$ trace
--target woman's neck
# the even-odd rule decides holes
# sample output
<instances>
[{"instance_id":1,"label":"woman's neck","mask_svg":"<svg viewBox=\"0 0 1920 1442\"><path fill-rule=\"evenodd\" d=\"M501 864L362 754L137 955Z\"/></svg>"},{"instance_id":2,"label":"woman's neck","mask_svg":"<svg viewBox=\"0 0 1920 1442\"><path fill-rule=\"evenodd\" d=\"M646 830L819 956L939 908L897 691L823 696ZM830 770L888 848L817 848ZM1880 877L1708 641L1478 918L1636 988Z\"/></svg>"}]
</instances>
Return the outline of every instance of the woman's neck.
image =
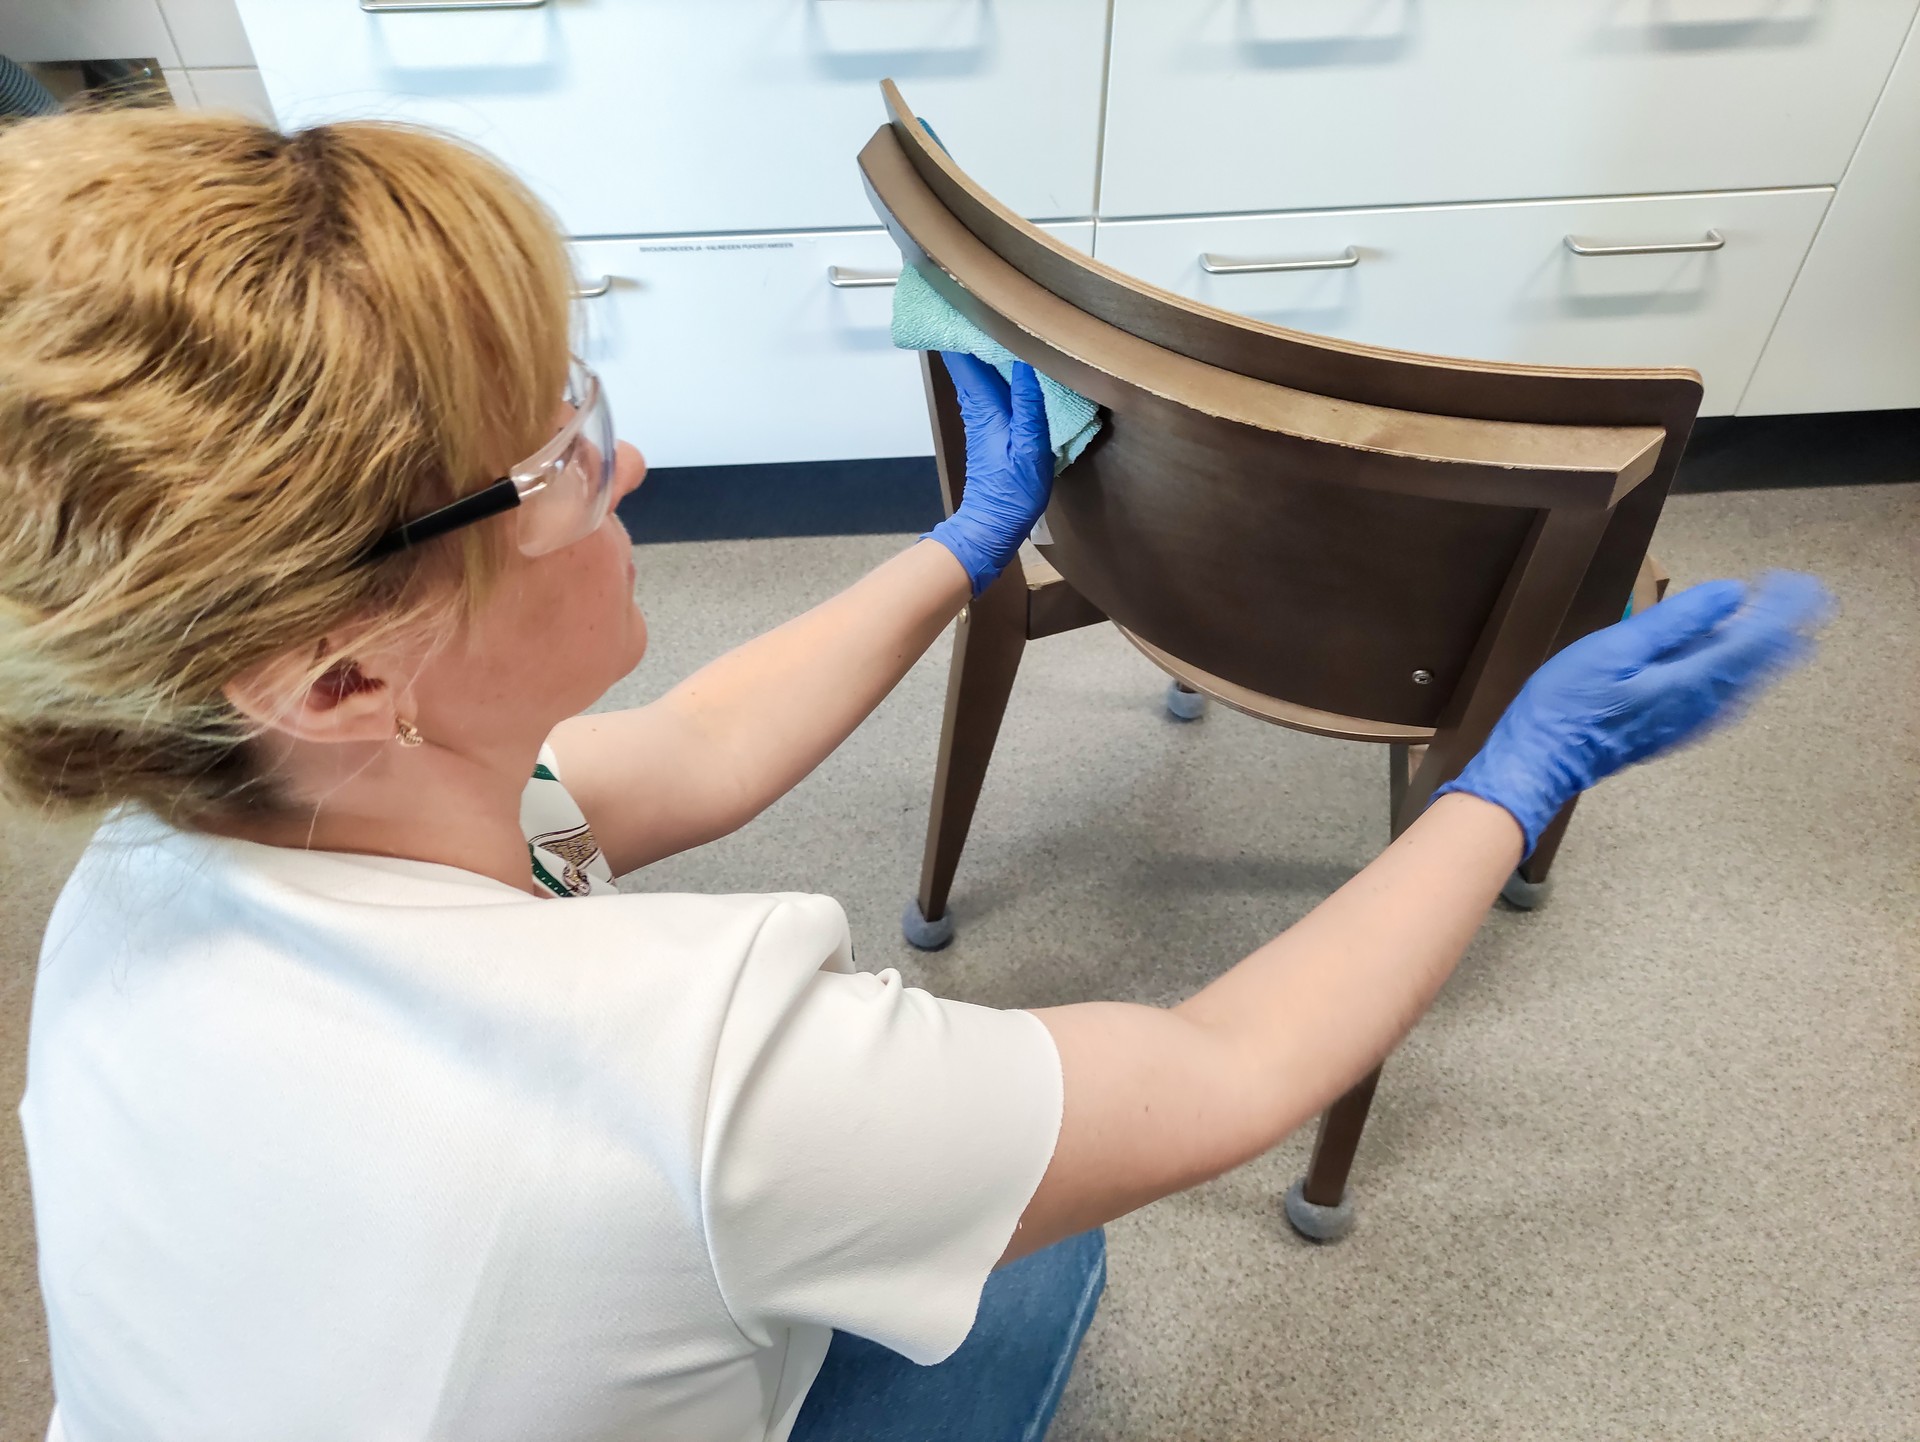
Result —
<instances>
[{"instance_id":1,"label":"woman's neck","mask_svg":"<svg viewBox=\"0 0 1920 1442\"><path fill-rule=\"evenodd\" d=\"M471 757L430 742L418 747L292 747L274 758L273 771L291 803L272 813L211 823L207 829L240 839L295 849L346 852L418 860L456 867L542 897L549 895L533 880L519 815L521 799L537 754L537 745L525 756Z\"/></svg>"}]
</instances>

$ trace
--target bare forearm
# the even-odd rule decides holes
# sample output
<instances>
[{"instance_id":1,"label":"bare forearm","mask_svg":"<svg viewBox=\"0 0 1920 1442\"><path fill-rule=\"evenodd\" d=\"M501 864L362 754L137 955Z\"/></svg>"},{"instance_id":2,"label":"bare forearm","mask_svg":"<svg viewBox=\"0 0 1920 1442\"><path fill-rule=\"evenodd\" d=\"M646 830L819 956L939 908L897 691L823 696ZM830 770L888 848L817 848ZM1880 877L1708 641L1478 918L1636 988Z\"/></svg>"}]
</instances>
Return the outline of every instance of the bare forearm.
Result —
<instances>
[{"instance_id":1,"label":"bare forearm","mask_svg":"<svg viewBox=\"0 0 1920 1442\"><path fill-rule=\"evenodd\" d=\"M1375 1066L1423 1013L1454 968L1521 855L1521 833L1507 812L1475 798L1452 796L1438 802L1388 850L1310 914L1175 1009L1232 1048L1257 1089L1250 1097L1244 1155L1257 1155L1313 1116Z\"/></svg>"},{"instance_id":2,"label":"bare forearm","mask_svg":"<svg viewBox=\"0 0 1920 1442\"><path fill-rule=\"evenodd\" d=\"M924 541L890 560L838 595L794 620L723 655L648 707L576 717L562 724L550 737L562 774L617 875L725 835L744 824L792 787L840 743L890 690L958 611L970 589L964 571L945 547Z\"/></svg>"},{"instance_id":3,"label":"bare forearm","mask_svg":"<svg viewBox=\"0 0 1920 1442\"><path fill-rule=\"evenodd\" d=\"M1064 1120L1054 1160L1007 1255L1009 1259L1206 1179L1267 1151L1366 1074L1422 1014L1455 965L1521 854L1520 829L1506 812L1474 797L1444 797L1385 853L1298 923L1171 1011L1120 1003L1081 1004L1038 1011L1060 1049L1065 1083Z\"/></svg>"},{"instance_id":4,"label":"bare forearm","mask_svg":"<svg viewBox=\"0 0 1920 1442\"><path fill-rule=\"evenodd\" d=\"M976 357L950 354L943 362L955 382L966 429L965 497L932 535L818 608L718 659L649 707L573 718L550 737L561 770L617 873L725 835L751 819L807 775L857 727L955 616L973 589L991 585L1047 506L1055 466L1039 379L1028 365L1016 363L1010 382Z\"/></svg>"},{"instance_id":5,"label":"bare forearm","mask_svg":"<svg viewBox=\"0 0 1920 1442\"><path fill-rule=\"evenodd\" d=\"M1064 1115L1055 1154L1005 1255L1010 1259L1257 1156L1326 1105L1373 1067L1424 1010L1452 970L1511 868L1573 796L1622 767L1644 760L1710 727L1803 655L1829 604L1813 578L1781 573L1750 589L1734 582L1709 582L1565 648L1533 675L1459 778L1391 848L1308 917L1171 1012L1116 1003L1072 1006L1036 1013L1055 1038L1064 1072Z\"/></svg>"},{"instance_id":6,"label":"bare forearm","mask_svg":"<svg viewBox=\"0 0 1920 1442\"><path fill-rule=\"evenodd\" d=\"M946 547L925 540L882 564L848 589L789 622L730 651L691 676L664 699L701 739L704 761L730 776L745 819L774 802L837 748L910 669L962 607L968 596L967 577Z\"/></svg>"}]
</instances>

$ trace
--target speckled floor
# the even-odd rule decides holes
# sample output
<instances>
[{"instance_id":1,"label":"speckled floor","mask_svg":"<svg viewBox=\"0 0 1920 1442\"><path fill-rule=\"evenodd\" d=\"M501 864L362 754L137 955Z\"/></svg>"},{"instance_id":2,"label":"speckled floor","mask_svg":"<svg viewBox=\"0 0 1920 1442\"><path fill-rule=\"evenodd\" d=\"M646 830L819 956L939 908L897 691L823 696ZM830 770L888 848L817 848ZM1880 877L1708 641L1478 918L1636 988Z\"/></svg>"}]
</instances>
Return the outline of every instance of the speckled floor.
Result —
<instances>
[{"instance_id":1,"label":"speckled floor","mask_svg":"<svg viewBox=\"0 0 1920 1442\"><path fill-rule=\"evenodd\" d=\"M1354 1177L1361 1225L1344 1244L1318 1250L1288 1233L1276 1202L1303 1162L1305 1137L1241 1172L1111 1227L1111 1285L1051 1436L1058 1442L1124 1439L1920 1438L1920 523L1920 485L1678 496L1655 546L1679 583L1788 564L1825 575L1843 607L1818 659L1728 736L1610 783L1581 809L1547 910L1494 915L1433 1012L1389 1064ZM1164 717L1159 675L1107 627L1036 643L1029 651L954 896L960 938L937 957L910 952L896 926L917 868L946 668L943 643L817 775L745 832L634 878L641 888L822 890L846 902L863 963L967 999L1014 1007L1101 996L1165 1002L1184 994L1307 910L1385 842L1385 754L1279 731L1217 709L1194 727ZM647 699L721 648L788 616L892 551L899 538L862 537L642 547L637 559L656 649L610 705ZM0 1136L0 1437L38 1437L50 1402L18 1130ZM80 839L0 823L0 1052L17 1095L33 956L51 896Z\"/></svg>"}]
</instances>

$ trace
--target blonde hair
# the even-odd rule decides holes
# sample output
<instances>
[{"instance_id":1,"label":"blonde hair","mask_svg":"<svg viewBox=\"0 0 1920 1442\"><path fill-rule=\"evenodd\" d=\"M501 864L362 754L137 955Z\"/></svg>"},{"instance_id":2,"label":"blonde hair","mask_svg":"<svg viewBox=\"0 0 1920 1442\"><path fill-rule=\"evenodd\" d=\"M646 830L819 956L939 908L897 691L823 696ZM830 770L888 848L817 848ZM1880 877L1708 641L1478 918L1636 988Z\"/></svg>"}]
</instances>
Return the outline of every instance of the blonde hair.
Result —
<instances>
[{"instance_id":1,"label":"blonde hair","mask_svg":"<svg viewBox=\"0 0 1920 1442\"><path fill-rule=\"evenodd\" d=\"M66 810L133 800L184 822L284 804L252 759L247 722L223 697L222 685L260 662L312 645L342 627L384 635L469 614L498 571L501 527L486 524L371 566L354 564L375 537L409 516L478 487L547 441L566 376L569 266L556 224L524 187L488 158L431 132L391 124L346 122L285 134L232 115L128 110L30 119L0 130L0 785L17 802Z\"/></svg>"}]
</instances>

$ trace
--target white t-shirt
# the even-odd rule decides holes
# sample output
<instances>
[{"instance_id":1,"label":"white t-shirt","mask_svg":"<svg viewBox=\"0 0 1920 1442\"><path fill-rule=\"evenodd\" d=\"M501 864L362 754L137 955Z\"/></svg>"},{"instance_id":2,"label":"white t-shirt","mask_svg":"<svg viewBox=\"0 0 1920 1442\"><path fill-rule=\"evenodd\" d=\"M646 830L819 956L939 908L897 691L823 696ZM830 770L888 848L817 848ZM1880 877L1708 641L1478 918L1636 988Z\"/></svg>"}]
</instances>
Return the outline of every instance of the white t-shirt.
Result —
<instances>
[{"instance_id":1,"label":"white t-shirt","mask_svg":"<svg viewBox=\"0 0 1920 1442\"><path fill-rule=\"evenodd\" d=\"M844 912L824 896L619 895L558 781L530 785L526 816L536 873L564 904L436 863L276 848L185 833L131 812L104 825L54 908L36 990L22 1121L28 1143L57 1405L49 1436L69 1442L416 1442L783 1440L836 1327L869 1337L926 1364L946 1357L969 1331L982 1285L1050 1160L1062 1107L1058 1054L1036 1018L935 999L888 972L855 974Z\"/></svg>"}]
</instances>

